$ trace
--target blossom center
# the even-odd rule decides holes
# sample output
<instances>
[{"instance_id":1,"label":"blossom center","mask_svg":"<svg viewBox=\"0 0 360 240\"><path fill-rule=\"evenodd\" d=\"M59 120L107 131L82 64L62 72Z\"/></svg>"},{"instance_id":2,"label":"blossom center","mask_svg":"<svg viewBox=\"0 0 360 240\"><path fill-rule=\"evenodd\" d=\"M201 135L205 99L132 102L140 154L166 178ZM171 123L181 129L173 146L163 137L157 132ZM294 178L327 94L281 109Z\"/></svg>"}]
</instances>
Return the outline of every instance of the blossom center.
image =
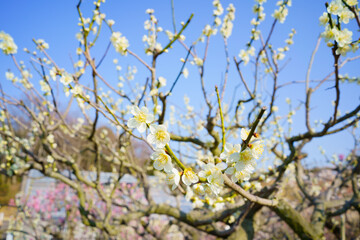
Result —
<instances>
[{"instance_id":1,"label":"blossom center","mask_svg":"<svg viewBox=\"0 0 360 240\"><path fill-rule=\"evenodd\" d=\"M248 162L252 160L252 155L250 151L244 151L240 153L240 157L243 162Z\"/></svg>"},{"instance_id":2,"label":"blossom center","mask_svg":"<svg viewBox=\"0 0 360 240\"><path fill-rule=\"evenodd\" d=\"M161 164L165 164L167 162L167 158L166 155L162 155L164 154L160 155L158 159Z\"/></svg>"},{"instance_id":3,"label":"blossom center","mask_svg":"<svg viewBox=\"0 0 360 240\"><path fill-rule=\"evenodd\" d=\"M145 114L141 113L140 113L136 116L133 117L139 122L146 122L146 118Z\"/></svg>"},{"instance_id":4,"label":"blossom center","mask_svg":"<svg viewBox=\"0 0 360 240\"><path fill-rule=\"evenodd\" d=\"M164 131L157 131L155 135L157 140L162 141L164 141L166 138L166 132Z\"/></svg>"}]
</instances>

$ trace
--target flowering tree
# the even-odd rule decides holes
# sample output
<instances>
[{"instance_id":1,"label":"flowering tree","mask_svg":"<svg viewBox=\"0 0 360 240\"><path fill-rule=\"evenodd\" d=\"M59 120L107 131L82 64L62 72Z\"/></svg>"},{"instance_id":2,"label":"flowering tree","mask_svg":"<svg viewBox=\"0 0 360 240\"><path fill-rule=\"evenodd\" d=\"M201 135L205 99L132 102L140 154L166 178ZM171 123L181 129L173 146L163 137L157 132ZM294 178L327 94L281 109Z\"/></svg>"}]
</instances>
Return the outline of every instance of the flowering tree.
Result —
<instances>
[{"instance_id":1,"label":"flowering tree","mask_svg":"<svg viewBox=\"0 0 360 240\"><path fill-rule=\"evenodd\" d=\"M339 74L346 64L359 58L356 54L360 43L345 25L352 24L360 29L358 2L354 0L334 0L325 6L320 22L325 28L314 49L306 76L304 98L299 106L293 107L291 99L286 99L290 110L282 115L276 105L278 89L299 83L291 81L279 85L284 59L294 41L295 30L291 31L283 47L275 48L272 40L274 29L286 20L291 0L279 1L273 14L266 18L272 23L267 35L262 34L261 27L265 19L264 0L255 0L250 40L233 60L228 48L235 18L235 8L232 3L224 10L219 0L213 0L213 22L205 26L199 38L194 43L188 43L184 35L191 27L192 15L177 29L175 20L173 31L161 28L152 8L147 10L148 20L144 22L145 34L143 38L146 56L132 51L130 41L118 31L113 20L107 18L101 10L102 0L95 1L93 14L88 17L82 13L82 0L77 4L80 32L76 35L80 45L76 52L78 59L74 64L74 70L67 70L58 65L48 53L49 44L41 39L34 40L36 51L25 50L31 57L32 70L16 58L17 46L11 36L4 32L0 32L0 48L15 64L16 71L9 71L5 74L17 90L23 92L23 98L15 98L2 89L0 98L1 172L7 175L23 175L34 168L46 176L57 180L76 194L67 210L72 209L83 225L108 238L124 237L125 229L132 229L128 236L156 238L167 236L173 226L177 226L179 237L190 236L194 238L201 236L236 239L257 238L277 234L281 237L295 234L302 239L322 239L325 235L337 238L343 234L360 234L355 231L345 231L357 221L346 216L360 210L360 167L357 155L359 134L360 104L350 109L340 109L341 85L345 82L352 84L359 79ZM316 139L339 133L348 129L354 137L354 146L351 152L327 165L305 168L304 163L308 156L304 149ZM120 56L131 55L148 74L146 80L136 78L137 67L129 67L126 75L121 75L118 60L114 60L120 81L115 85L104 78L99 68L107 56L111 45ZM199 91L205 107L195 110L188 97L184 98L186 110L168 104L182 78L188 77L190 67L197 71L200 87ZM224 44L225 60L224 76L218 87L206 85L208 52L211 40L220 37ZM169 191L175 196L184 196L194 205L191 211L182 211L179 206L156 202L150 191L149 174L154 174L169 185ZM312 122L312 96L329 82L333 84L334 98L331 113L323 117L330 120ZM334 65L321 81L312 81L309 74L322 37L332 53ZM181 69L168 88L166 79L158 72L158 61L176 47L184 49ZM231 66L235 67L245 92L244 97L235 97L231 102L225 103ZM103 54L94 58L93 52L99 37L105 35L109 40L109 46ZM137 177L136 190L130 191L119 183L125 172ZM136 156L135 142L144 143L140 150L151 149L148 159L140 164ZM294 131L292 118L296 112L304 113L304 131ZM107 187L99 180L105 165L113 172L112 179ZM85 160L90 163L87 169L95 172L95 178L88 178L79 164ZM254 65L252 78L244 77L243 68ZM82 115L75 121L68 116L70 109L75 109ZM162 220L162 229L152 230L154 217ZM288 230L269 230L269 225L286 224ZM55 94L55 87L60 82L64 95ZM282 219L280 223L263 222L265 215L267 219ZM99 130L99 124L107 124L111 130ZM35 210L39 207L36 200L28 206ZM267 170L257 168L261 164L268 166ZM41 79L38 87L34 76ZM63 109L59 107L60 103L68 105ZM270 87L266 86L265 81L272 83ZM299 196L292 199L290 193Z\"/></svg>"}]
</instances>

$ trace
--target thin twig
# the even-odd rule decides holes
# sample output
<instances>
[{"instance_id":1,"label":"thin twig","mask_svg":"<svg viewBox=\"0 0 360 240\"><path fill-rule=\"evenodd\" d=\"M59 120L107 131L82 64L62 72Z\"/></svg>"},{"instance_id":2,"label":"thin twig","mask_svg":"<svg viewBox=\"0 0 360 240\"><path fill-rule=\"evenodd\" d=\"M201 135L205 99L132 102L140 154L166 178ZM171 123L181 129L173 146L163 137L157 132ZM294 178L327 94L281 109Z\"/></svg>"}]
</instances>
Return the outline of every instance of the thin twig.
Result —
<instances>
[{"instance_id":1,"label":"thin twig","mask_svg":"<svg viewBox=\"0 0 360 240\"><path fill-rule=\"evenodd\" d=\"M221 152L223 152L225 148L225 130L224 121L223 112L221 106L221 99L219 93L218 87L216 86L215 85L215 89L218 101L219 108L221 121L222 135L222 147Z\"/></svg>"},{"instance_id":2,"label":"thin twig","mask_svg":"<svg viewBox=\"0 0 360 240\"><path fill-rule=\"evenodd\" d=\"M259 123L259 122L263 115L266 110L266 108L265 106L261 108L259 113L256 119L252 125L251 129L248 135L246 140L243 142L242 146L241 151L244 151L248 145L250 141L251 138L255 132L255 130L257 126Z\"/></svg>"}]
</instances>

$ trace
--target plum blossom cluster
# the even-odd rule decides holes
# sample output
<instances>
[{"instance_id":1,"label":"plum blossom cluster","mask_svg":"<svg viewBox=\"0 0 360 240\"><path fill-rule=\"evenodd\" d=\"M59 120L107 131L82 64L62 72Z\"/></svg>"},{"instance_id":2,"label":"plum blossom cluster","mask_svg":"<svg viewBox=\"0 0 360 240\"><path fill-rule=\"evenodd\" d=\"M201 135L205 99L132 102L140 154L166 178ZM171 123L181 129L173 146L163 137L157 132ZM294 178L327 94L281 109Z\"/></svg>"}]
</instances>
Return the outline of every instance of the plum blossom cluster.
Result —
<instances>
[{"instance_id":1,"label":"plum blossom cluster","mask_svg":"<svg viewBox=\"0 0 360 240\"><path fill-rule=\"evenodd\" d=\"M251 34L250 41L246 44L247 48L245 49L241 49L239 55L238 55L242 62L244 62L244 65L247 65L250 60L250 56L255 56L255 49L252 45L253 41L259 40L260 33L260 29L259 31L258 28L261 22L265 20L265 16L263 4L267 1L265 0L255 0L256 3L253 7L253 13L257 14L255 19L254 17L251 21L251 25L255 26L251 29Z\"/></svg>"},{"instance_id":2,"label":"plum blossom cluster","mask_svg":"<svg viewBox=\"0 0 360 240\"><path fill-rule=\"evenodd\" d=\"M290 37L285 40L286 45L284 47L280 47L276 49L275 50L271 44L268 45L268 46L272 53L272 58L274 62L280 61L284 59L285 57L285 53L289 51L290 50L290 46L294 43L293 38L296 33L295 29L292 29L288 36ZM265 51L261 51L260 56L260 61L264 64L265 68L265 73L270 73L274 72L274 70L270 63Z\"/></svg>"},{"instance_id":3,"label":"plum blossom cluster","mask_svg":"<svg viewBox=\"0 0 360 240\"><path fill-rule=\"evenodd\" d=\"M3 53L7 55L12 54L16 54L17 52L17 46L14 41L12 37L8 34L2 31L0 33L0 48L3 52Z\"/></svg>"},{"instance_id":4,"label":"plum blossom cluster","mask_svg":"<svg viewBox=\"0 0 360 240\"><path fill-rule=\"evenodd\" d=\"M43 48L41 49L49 49L49 44L47 43L42 39L38 39L37 41L36 39L37 48L39 49Z\"/></svg>"},{"instance_id":5,"label":"plum blossom cluster","mask_svg":"<svg viewBox=\"0 0 360 240\"><path fill-rule=\"evenodd\" d=\"M162 32L163 30L162 28L157 26L158 22L158 21L154 14L154 10L152 9L147 9L145 13L149 14L149 19L144 22L144 29L148 31L147 35L144 35L142 40L145 44L145 50L146 54L151 55L153 55L155 51L156 52L160 52L162 49L161 43L157 42L157 38L158 32ZM167 30L166 34L168 35L169 39L173 39L173 34Z\"/></svg>"},{"instance_id":6,"label":"plum blossom cluster","mask_svg":"<svg viewBox=\"0 0 360 240\"><path fill-rule=\"evenodd\" d=\"M226 161L229 167L227 168L225 173L231 175L232 181L236 182L240 180L245 181L249 180L251 175L255 169L256 165L255 159L259 159L263 152L264 148L263 139L262 141L256 133L251 138L249 142L248 147L241 151L241 145L237 144L233 145L228 143L225 146L225 150L220 156L220 158ZM244 141L248 138L249 131L243 128L241 131L241 139Z\"/></svg>"},{"instance_id":7,"label":"plum blossom cluster","mask_svg":"<svg viewBox=\"0 0 360 240\"><path fill-rule=\"evenodd\" d=\"M253 13L257 14L256 15L256 18L253 18L250 23L250 24L254 26L251 31L251 40L258 40L260 35L260 30L258 30L258 27L263 20L264 22L266 14L264 12L264 7L262 6L265 1L266 3L266 0L255 0L256 4L253 7ZM250 45L250 43L247 44Z\"/></svg>"},{"instance_id":8,"label":"plum blossom cluster","mask_svg":"<svg viewBox=\"0 0 360 240\"><path fill-rule=\"evenodd\" d=\"M222 6L222 5L219 0L214 0L213 2L213 6L216 8L213 10L213 14L216 18L217 17L223 14L224 10ZM221 22L220 18L218 21L220 20Z\"/></svg>"},{"instance_id":9,"label":"plum blossom cluster","mask_svg":"<svg viewBox=\"0 0 360 240\"><path fill-rule=\"evenodd\" d=\"M258 29L261 22L265 20L265 16L263 4L267 1L265 0L255 0L255 4L253 7L253 13L255 13L257 18L253 18L250 23L254 26L251 30L251 33L250 40L246 45L246 49L241 49L239 55L238 55L241 60L244 64L245 65L247 65L250 60L251 56L255 56L255 49L252 45L254 41L259 40L261 31ZM275 17L276 19L279 19L276 17L278 14L276 11L278 11L281 13L284 11L286 11L285 17L280 21L284 21L287 14L287 11L286 6L290 6L292 2L286 1L280 1L276 4L280 6L280 9L274 11L277 13Z\"/></svg>"},{"instance_id":10,"label":"plum blossom cluster","mask_svg":"<svg viewBox=\"0 0 360 240\"><path fill-rule=\"evenodd\" d=\"M193 207L203 207L205 203L210 206L213 210L218 210L223 208L226 201L231 201L231 199L224 199L219 196L224 186L224 177L223 173L231 175L231 178L233 182L241 181L245 188L248 189L247 185L251 185L248 181L256 166L255 160L259 158L262 154L264 149L263 139L262 141L257 134L254 134L245 150L241 151L241 144L237 144L233 145L229 143L226 143L224 151L221 153L220 158L214 158L211 154L204 157L203 161L198 160L197 164L201 169L197 174L199 180L191 184L187 185L186 196L187 199L193 201ZM241 129L241 138L245 141L249 133L247 129Z\"/></svg>"},{"instance_id":11,"label":"plum blossom cluster","mask_svg":"<svg viewBox=\"0 0 360 240\"><path fill-rule=\"evenodd\" d=\"M212 4L213 4L214 8L213 12L214 20L212 25L208 24L205 26L202 32L202 36L196 41L199 41L204 42L204 36L209 37L212 35L216 35L218 31L218 27L221 25L222 21L220 17L224 12L224 10L220 1L218 0L214 0ZM234 7L231 3L228 8L227 7L228 13L224 18L225 21L225 18L227 22L222 25L221 30L224 37L227 35L230 36L232 31L233 26L232 22L235 18L235 9ZM195 63L198 65L200 64Z\"/></svg>"},{"instance_id":12,"label":"plum blossom cluster","mask_svg":"<svg viewBox=\"0 0 360 240\"><path fill-rule=\"evenodd\" d=\"M255 48L252 46L250 46L246 49L248 50L241 49L239 55L240 58L244 63L245 66L250 60L250 57L253 56L255 56Z\"/></svg>"},{"instance_id":13,"label":"plum blossom cluster","mask_svg":"<svg viewBox=\"0 0 360 240\"><path fill-rule=\"evenodd\" d=\"M326 10L319 19L320 25L325 26L325 31L321 35L329 47L333 47L336 43L336 54L344 56L351 51L355 52L359 47L359 41L352 42L352 38L353 32L346 28L341 28L341 24L348 24L351 19L355 18L355 14L351 11L351 7L356 7L359 1L355 0L349 0L345 1L337 0L332 0L328 6ZM337 21L332 17L336 16Z\"/></svg>"},{"instance_id":14,"label":"plum blossom cluster","mask_svg":"<svg viewBox=\"0 0 360 240\"><path fill-rule=\"evenodd\" d=\"M288 14L288 8L286 7L290 7L292 5L292 1L290 0L282 0L277 2L277 6L279 6L279 8L275 10L273 14L272 15L275 19L279 20L280 23L284 23Z\"/></svg>"},{"instance_id":15,"label":"plum blossom cluster","mask_svg":"<svg viewBox=\"0 0 360 240\"><path fill-rule=\"evenodd\" d=\"M145 107L140 108L136 106L132 106L131 109L132 118L128 120L127 125L130 128L136 128L140 133L145 132L146 128L149 128L150 133L147 137L147 141L151 144L155 145L155 152L153 152L150 158L154 161L153 165L155 169L160 170L158 171L164 170L167 174L166 182L171 185L173 190L178 186L180 179L180 174L173 166L171 158L168 154L163 148L168 144L170 140L170 136L165 125L161 125L151 124L154 120L154 115ZM189 177L183 177L184 183L191 181L191 174L187 173L183 175Z\"/></svg>"},{"instance_id":16,"label":"plum blossom cluster","mask_svg":"<svg viewBox=\"0 0 360 240\"><path fill-rule=\"evenodd\" d=\"M110 38L111 42L113 45L116 51L123 55L125 55L127 54L127 50L129 46L129 43L126 37L124 36L119 32L113 32L111 37Z\"/></svg>"},{"instance_id":17,"label":"plum blossom cluster","mask_svg":"<svg viewBox=\"0 0 360 240\"><path fill-rule=\"evenodd\" d=\"M220 16L223 14L224 10L219 0L214 0L213 3L214 8L216 8L213 11L214 21L212 26L209 24L207 24L204 28L202 32L202 35L209 37L212 35L216 35L218 31L217 27L219 27L220 26L222 21L221 22ZM200 37L199 41L204 41L203 37ZM234 16L232 17L234 18L236 17ZM233 20L228 19L231 21ZM223 27L225 27L224 24ZM231 27L232 29L232 24ZM229 14L231 14L230 12ZM233 16L229 16L231 17ZM235 12L235 9L234 10Z\"/></svg>"},{"instance_id":18,"label":"plum blossom cluster","mask_svg":"<svg viewBox=\"0 0 360 240\"><path fill-rule=\"evenodd\" d=\"M250 180L250 175L254 172L256 165L256 159L259 159L264 150L264 145L258 134L253 134L247 146L242 149L240 144L234 144L226 143L224 152L221 153L220 158L214 158L212 155L206 156L204 160L198 160L197 164L201 169L197 174L192 168L183 166L182 163L175 159L169 145L170 140L170 136L166 126L162 124L158 125L154 123L154 115L145 107L132 106L130 110L133 117L128 120L127 125L131 129L136 128L140 133L147 132L147 142L155 148L150 158L153 162L153 167L157 170L166 172L166 182L170 185L172 190L176 189L179 185L181 180L186 187L188 193L191 195L190 200L202 202L207 201L207 199L216 199L223 187L224 183L223 173L231 175L232 182L245 181ZM245 142L249 134L249 130L241 129L241 139ZM183 172L179 172L173 164L173 161L177 163L177 166L182 168Z\"/></svg>"},{"instance_id":19,"label":"plum blossom cluster","mask_svg":"<svg viewBox=\"0 0 360 240\"><path fill-rule=\"evenodd\" d=\"M233 26L233 22L235 19L235 7L232 5L234 4L229 4L228 8L227 9L227 13L224 18L222 27L221 27L220 31L224 38L229 38L232 32Z\"/></svg>"}]
</instances>

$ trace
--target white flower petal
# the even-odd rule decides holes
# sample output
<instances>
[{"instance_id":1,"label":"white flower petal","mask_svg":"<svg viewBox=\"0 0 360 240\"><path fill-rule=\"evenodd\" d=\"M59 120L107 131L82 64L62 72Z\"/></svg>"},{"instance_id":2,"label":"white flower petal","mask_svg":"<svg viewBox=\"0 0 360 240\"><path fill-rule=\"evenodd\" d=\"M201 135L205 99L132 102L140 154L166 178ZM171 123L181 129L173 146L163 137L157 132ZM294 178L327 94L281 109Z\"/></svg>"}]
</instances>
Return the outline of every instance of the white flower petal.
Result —
<instances>
[{"instance_id":1,"label":"white flower petal","mask_svg":"<svg viewBox=\"0 0 360 240\"><path fill-rule=\"evenodd\" d=\"M154 121L154 115L152 114L146 114L146 123L150 123Z\"/></svg>"},{"instance_id":2,"label":"white flower petal","mask_svg":"<svg viewBox=\"0 0 360 240\"><path fill-rule=\"evenodd\" d=\"M138 125L140 125L138 121L135 120L137 119L132 118L128 120L127 125L129 128L136 128L140 126Z\"/></svg>"},{"instance_id":3,"label":"white flower petal","mask_svg":"<svg viewBox=\"0 0 360 240\"><path fill-rule=\"evenodd\" d=\"M183 183L188 186L192 185L191 184L191 181L184 175L183 174L182 179Z\"/></svg>"},{"instance_id":4,"label":"white flower petal","mask_svg":"<svg viewBox=\"0 0 360 240\"><path fill-rule=\"evenodd\" d=\"M159 162L161 161L155 161L153 165L155 169L160 170L164 169L163 168L163 165Z\"/></svg>"},{"instance_id":5,"label":"white flower petal","mask_svg":"<svg viewBox=\"0 0 360 240\"><path fill-rule=\"evenodd\" d=\"M136 106L134 106L136 105L132 106L131 111L131 113L135 116L139 114L140 113L140 109Z\"/></svg>"},{"instance_id":6,"label":"white flower petal","mask_svg":"<svg viewBox=\"0 0 360 240\"><path fill-rule=\"evenodd\" d=\"M149 134L147 137L147 141L151 144L155 144L156 140L154 135L153 134Z\"/></svg>"},{"instance_id":7,"label":"white flower petal","mask_svg":"<svg viewBox=\"0 0 360 240\"><path fill-rule=\"evenodd\" d=\"M227 168L227 164L225 162L221 162L217 164L216 167L221 170L223 170Z\"/></svg>"},{"instance_id":8,"label":"white flower petal","mask_svg":"<svg viewBox=\"0 0 360 240\"><path fill-rule=\"evenodd\" d=\"M235 173L235 168L233 167L229 167L231 168L226 169L225 173L231 175Z\"/></svg>"},{"instance_id":9,"label":"white flower petal","mask_svg":"<svg viewBox=\"0 0 360 240\"><path fill-rule=\"evenodd\" d=\"M145 113L146 114L150 111L144 106L141 108L141 112Z\"/></svg>"},{"instance_id":10,"label":"white flower petal","mask_svg":"<svg viewBox=\"0 0 360 240\"><path fill-rule=\"evenodd\" d=\"M145 123L141 123L139 127L138 126L138 130L140 133L145 132L146 128L146 124Z\"/></svg>"},{"instance_id":11,"label":"white flower petal","mask_svg":"<svg viewBox=\"0 0 360 240\"><path fill-rule=\"evenodd\" d=\"M170 173L168 172L172 172L173 166L171 162L172 161L167 160L169 161L167 163L164 167L165 172Z\"/></svg>"}]
</instances>

